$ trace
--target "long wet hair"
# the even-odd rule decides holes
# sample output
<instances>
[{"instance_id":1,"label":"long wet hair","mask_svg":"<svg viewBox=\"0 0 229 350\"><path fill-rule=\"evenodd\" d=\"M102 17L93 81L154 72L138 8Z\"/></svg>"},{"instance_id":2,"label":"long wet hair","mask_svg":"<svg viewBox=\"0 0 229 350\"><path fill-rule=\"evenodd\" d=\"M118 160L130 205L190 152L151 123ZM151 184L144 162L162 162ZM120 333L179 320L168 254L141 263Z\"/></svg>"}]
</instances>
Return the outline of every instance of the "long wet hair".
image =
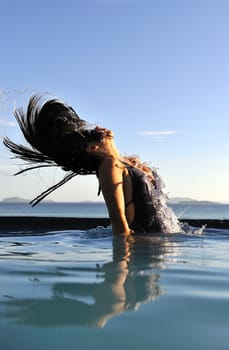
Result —
<instances>
[{"instance_id":1,"label":"long wet hair","mask_svg":"<svg viewBox=\"0 0 229 350\"><path fill-rule=\"evenodd\" d=\"M37 204L49 194L78 174L83 175L96 174L98 170L99 162L97 158L91 153L87 151L88 145L93 142L100 142L104 136L98 131L90 128L87 122L79 117L72 107L61 101L56 99L52 99L42 103L42 96L35 95L30 98L26 112L21 108L17 109L14 114L24 137L31 147L15 143L7 137L3 140L4 145L17 157L32 165L14 174L17 175L36 168L55 166L59 166L68 173L60 182L44 191L30 202L33 206Z\"/></svg>"}]
</instances>

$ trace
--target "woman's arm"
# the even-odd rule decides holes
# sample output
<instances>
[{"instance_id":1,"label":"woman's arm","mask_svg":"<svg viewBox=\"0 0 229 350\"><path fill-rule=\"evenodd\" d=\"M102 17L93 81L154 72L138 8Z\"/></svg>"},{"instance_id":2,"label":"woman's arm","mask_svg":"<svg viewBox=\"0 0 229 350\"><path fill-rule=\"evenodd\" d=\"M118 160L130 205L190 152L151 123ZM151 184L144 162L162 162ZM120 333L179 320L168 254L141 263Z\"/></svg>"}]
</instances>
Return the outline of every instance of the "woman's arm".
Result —
<instances>
[{"instance_id":1,"label":"woman's arm","mask_svg":"<svg viewBox=\"0 0 229 350\"><path fill-rule=\"evenodd\" d=\"M111 158L109 158L104 160L100 166L99 173L99 180L101 188L108 210L111 221L113 232L115 234L129 234L132 232L129 227L125 213L125 201L123 189L123 167L119 161Z\"/></svg>"}]
</instances>

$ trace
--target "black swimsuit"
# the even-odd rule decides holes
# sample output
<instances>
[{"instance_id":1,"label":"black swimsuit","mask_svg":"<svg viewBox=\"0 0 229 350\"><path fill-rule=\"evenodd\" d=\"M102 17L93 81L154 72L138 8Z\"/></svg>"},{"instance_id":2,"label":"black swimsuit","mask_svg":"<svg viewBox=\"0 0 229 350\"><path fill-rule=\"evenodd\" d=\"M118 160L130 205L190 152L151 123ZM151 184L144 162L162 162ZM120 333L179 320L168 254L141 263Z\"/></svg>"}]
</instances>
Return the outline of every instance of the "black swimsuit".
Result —
<instances>
[{"instance_id":1,"label":"black swimsuit","mask_svg":"<svg viewBox=\"0 0 229 350\"><path fill-rule=\"evenodd\" d=\"M126 204L126 209L132 202L135 207L135 214L134 219L130 226L136 233L153 232L160 230L156 222L155 213L155 209L152 200L154 185L146 173L132 166L125 164L127 168L132 181L133 195L131 202Z\"/></svg>"}]
</instances>

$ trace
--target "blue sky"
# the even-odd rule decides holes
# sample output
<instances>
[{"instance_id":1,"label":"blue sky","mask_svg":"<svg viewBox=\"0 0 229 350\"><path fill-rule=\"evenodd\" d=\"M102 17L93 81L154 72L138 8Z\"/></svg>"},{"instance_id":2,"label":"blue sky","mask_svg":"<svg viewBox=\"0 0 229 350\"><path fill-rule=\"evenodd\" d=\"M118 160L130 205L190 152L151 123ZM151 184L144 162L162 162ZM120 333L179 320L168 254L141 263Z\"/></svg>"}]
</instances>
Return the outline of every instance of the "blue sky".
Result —
<instances>
[{"instance_id":1,"label":"blue sky","mask_svg":"<svg viewBox=\"0 0 229 350\"><path fill-rule=\"evenodd\" d=\"M93 123L110 128L114 131L117 146L122 154L135 154L157 167L164 180L170 197L176 196L229 202L229 163L228 159L229 141L228 135L229 125L229 2L224 0L52 0L1 0L0 7L1 52L0 67L0 137L7 135L21 144L23 139L13 117L13 109L22 105L26 106L29 96L36 91L60 97L72 105L81 117ZM64 175L57 169L47 171L41 170L22 176L11 176L19 167L19 161L10 159L10 154L0 145L0 180L1 184L0 199L13 196L31 198L56 182ZM97 200L97 179L90 177L77 177L54 193L49 199L62 201Z\"/></svg>"}]
</instances>

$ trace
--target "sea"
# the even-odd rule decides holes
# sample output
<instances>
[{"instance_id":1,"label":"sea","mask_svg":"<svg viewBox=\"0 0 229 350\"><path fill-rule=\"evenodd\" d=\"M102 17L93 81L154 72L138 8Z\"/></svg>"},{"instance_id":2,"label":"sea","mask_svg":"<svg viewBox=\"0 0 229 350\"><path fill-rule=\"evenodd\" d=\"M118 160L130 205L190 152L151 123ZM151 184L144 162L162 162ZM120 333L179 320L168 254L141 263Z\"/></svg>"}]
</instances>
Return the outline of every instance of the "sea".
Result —
<instances>
[{"instance_id":1,"label":"sea","mask_svg":"<svg viewBox=\"0 0 229 350\"><path fill-rule=\"evenodd\" d=\"M97 217L108 217L107 209L104 202L42 202L33 208L27 201L19 202L10 202L0 201L0 216L34 216L57 217ZM220 204L216 203L198 204L198 202L185 203L170 204L170 206L179 219L221 219L229 219L229 204Z\"/></svg>"},{"instance_id":2,"label":"sea","mask_svg":"<svg viewBox=\"0 0 229 350\"><path fill-rule=\"evenodd\" d=\"M2 236L0 231L0 349L5 350L27 349L40 350L106 349L157 350L228 350L229 339L229 230L225 229L205 228L202 233L179 233L168 235L160 234L124 237L113 237L111 228L98 227L87 231L77 230L67 230L47 232L41 235L27 234ZM0 216L108 217L104 203L43 203L33 208L26 203L0 203ZM180 219L229 219L229 205L225 204L188 204L170 205Z\"/></svg>"}]
</instances>

